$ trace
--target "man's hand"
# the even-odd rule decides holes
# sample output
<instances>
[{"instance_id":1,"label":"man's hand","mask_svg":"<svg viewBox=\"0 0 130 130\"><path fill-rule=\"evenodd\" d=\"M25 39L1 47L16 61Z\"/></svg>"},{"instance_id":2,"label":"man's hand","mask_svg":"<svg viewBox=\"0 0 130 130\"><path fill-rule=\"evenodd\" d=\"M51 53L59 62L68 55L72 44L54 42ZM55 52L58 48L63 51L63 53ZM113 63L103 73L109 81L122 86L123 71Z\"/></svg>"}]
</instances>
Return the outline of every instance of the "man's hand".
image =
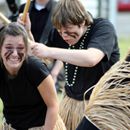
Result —
<instances>
[{"instance_id":1,"label":"man's hand","mask_svg":"<svg viewBox=\"0 0 130 130\"><path fill-rule=\"evenodd\" d=\"M35 43L31 43L31 48L32 54L42 59L43 58L48 58L48 53L49 47L48 47L45 45L41 43L37 43L33 42Z\"/></svg>"}]
</instances>

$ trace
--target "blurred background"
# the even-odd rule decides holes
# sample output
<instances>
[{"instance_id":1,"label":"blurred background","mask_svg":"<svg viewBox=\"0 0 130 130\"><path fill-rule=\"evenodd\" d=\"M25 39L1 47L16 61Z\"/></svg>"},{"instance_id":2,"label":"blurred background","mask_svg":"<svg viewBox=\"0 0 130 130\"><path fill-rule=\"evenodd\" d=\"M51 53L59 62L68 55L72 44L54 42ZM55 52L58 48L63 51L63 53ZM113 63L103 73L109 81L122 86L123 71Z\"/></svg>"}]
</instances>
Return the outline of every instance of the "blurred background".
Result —
<instances>
[{"instance_id":1,"label":"blurred background","mask_svg":"<svg viewBox=\"0 0 130 130\"><path fill-rule=\"evenodd\" d=\"M119 39L119 44L121 55L121 59L124 58L127 53L129 48L130 48L130 13L130 0L81 0L85 6L87 10L91 12L94 18L95 17L101 17L109 19L113 24L115 27L117 34L117 35ZM6 0L0 0L0 12L2 13L8 18L13 15L6 2ZM24 3L28 0L16 0L16 5L17 3L18 7L23 3ZM2 116L2 104L0 100L0 117L3 117ZM55 0L57 1L59 0ZM1 118L0 119L1 121Z\"/></svg>"},{"instance_id":2,"label":"blurred background","mask_svg":"<svg viewBox=\"0 0 130 130\"><path fill-rule=\"evenodd\" d=\"M91 12L92 13L94 17L101 17L108 18L114 25L117 31L118 35L118 36L123 37L129 37L130 31L130 25L129 27L130 19L130 0L81 0L84 4L87 10ZM7 17L9 17L10 16L12 12L8 8L6 0L0 0L0 11ZM28 0L15 0L18 6L21 4L26 2ZM57 1L59 0L55 0Z\"/></svg>"},{"instance_id":3,"label":"blurred background","mask_svg":"<svg viewBox=\"0 0 130 130\"><path fill-rule=\"evenodd\" d=\"M84 4L87 10L88 10L92 13L94 17L102 17L110 19L111 21L115 26L119 35L119 36L123 36L127 37L130 33L130 25L129 27L130 19L130 0L81 0ZM9 17L11 15L11 11L9 9L7 5L6 0L0 0L0 10L5 16ZM26 2L28 0L15 0L18 6L21 4ZM57 1L59 0L55 0Z\"/></svg>"}]
</instances>

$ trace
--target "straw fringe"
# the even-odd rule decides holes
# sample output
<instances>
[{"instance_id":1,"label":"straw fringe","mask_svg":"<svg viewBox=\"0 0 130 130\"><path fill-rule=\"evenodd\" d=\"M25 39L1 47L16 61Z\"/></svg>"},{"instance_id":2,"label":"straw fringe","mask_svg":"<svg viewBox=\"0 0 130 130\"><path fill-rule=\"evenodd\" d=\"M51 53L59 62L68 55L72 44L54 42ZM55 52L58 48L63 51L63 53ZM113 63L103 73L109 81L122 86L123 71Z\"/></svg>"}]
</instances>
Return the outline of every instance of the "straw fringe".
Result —
<instances>
[{"instance_id":1,"label":"straw fringe","mask_svg":"<svg viewBox=\"0 0 130 130\"><path fill-rule=\"evenodd\" d=\"M78 101L68 97L69 96L65 96L63 100L61 101L60 106L60 115L63 120L63 122L64 122L67 129L68 130L75 130L80 122L84 115L84 102L82 101Z\"/></svg>"},{"instance_id":2,"label":"straw fringe","mask_svg":"<svg viewBox=\"0 0 130 130\"><path fill-rule=\"evenodd\" d=\"M102 130L130 130L130 62L128 62L124 60L125 61L120 61L113 66L111 68L100 80L95 86L95 87L91 95L88 105L87 104L85 113L88 118L93 122Z\"/></svg>"},{"instance_id":3,"label":"straw fringe","mask_svg":"<svg viewBox=\"0 0 130 130\"><path fill-rule=\"evenodd\" d=\"M64 123L59 115L58 114L58 119L55 126L54 130L67 130Z\"/></svg>"}]
</instances>

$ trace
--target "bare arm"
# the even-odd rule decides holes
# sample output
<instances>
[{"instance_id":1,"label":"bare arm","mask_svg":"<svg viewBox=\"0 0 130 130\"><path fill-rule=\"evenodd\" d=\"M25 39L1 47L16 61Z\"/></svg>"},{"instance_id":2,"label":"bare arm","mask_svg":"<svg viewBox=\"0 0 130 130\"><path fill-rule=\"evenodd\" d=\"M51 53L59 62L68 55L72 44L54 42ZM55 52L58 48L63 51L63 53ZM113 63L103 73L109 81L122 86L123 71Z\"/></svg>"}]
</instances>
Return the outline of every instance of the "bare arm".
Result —
<instances>
[{"instance_id":1,"label":"bare arm","mask_svg":"<svg viewBox=\"0 0 130 130\"><path fill-rule=\"evenodd\" d=\"M104 56L104 53L100 50L95 48L91 48L84 50L86 49L82 50L70 50L66 49L54 48L48 47L44 45L38 43L38 44L33 45L32 47L32 51L36 56L41 57L57 59L65 62L79 66L88 67L92 67L99 63Z\"/></svg>"},{"instance_id":2,"label":"bare arm","mask_svg":"<svg viewBox=\"0 0 130 130\"><path fill-rule=\"evenodd\" d=\"M57 60L54 65L51 71L52 78L53 78L55 82L56 84L57 78L60 72L63 67L63 62L58 60Z\"/></svg>"},{"instance_id":3,"label":"bare arm","mask_svg":"<svg viewBox=\"0 0 130 130\"><path fill-rule=\"evenodd\" d=\"M44 129L45 130L54 130L55 124L57 119L58 111L58 101L56 92L53 80L51 76L50 75L45 79L44 79L40 85L39 84L38 89L43 99L47 106L47 112L45 120Z\"/></svg>"}]
</instances>

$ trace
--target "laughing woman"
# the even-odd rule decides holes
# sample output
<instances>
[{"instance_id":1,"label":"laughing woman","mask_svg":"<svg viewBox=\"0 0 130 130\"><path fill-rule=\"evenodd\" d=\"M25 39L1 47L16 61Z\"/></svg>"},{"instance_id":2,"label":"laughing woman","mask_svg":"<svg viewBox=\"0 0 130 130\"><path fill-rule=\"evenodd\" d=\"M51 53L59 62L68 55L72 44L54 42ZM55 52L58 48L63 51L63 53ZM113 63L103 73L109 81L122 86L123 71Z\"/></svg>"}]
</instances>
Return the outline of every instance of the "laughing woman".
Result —
<instances>
[{"instance_id":1,"label":"laughing woman","mask_svg":"<svg viewBox=\"0 0 130 130\"><path fill-rule=\"evenodd\" d=\"M0 69L0 98L2 99L4 107L3 112L5 120L4 124L3 125L3 129L10 130L42 130L40 129L49 130L54 130L55 125L56 123L58 112L58 103L55 88L54 83L45 64L35 57L31 56L28 56L28 45L27 34L23 26L17 23L10 23L10 24L6 26L1 30L0 35L0 64L1 62Z\"/></svg>"}]
</instances>

